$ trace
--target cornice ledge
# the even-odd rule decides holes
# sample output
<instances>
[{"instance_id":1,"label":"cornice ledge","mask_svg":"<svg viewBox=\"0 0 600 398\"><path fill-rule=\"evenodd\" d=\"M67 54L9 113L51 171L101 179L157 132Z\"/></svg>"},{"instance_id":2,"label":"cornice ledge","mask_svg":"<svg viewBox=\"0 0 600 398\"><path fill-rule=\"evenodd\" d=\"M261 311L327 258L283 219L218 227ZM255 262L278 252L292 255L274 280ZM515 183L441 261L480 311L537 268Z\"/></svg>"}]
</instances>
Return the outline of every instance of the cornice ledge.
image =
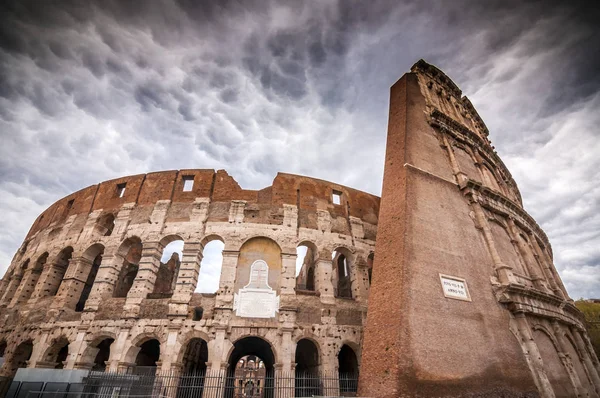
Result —
<instances>
[{"instance_id":1,"label":"cornice ledge","mask_svg":"<svg viewBox=\"0 0 600 398\"><path fill-rule=\"evenodd\" d=\"M435 108L430 112L430 125L443 129L449 133L454 137L464 142L470 142L472 146L476 146L484 151L485 153L495 164L500 166L509 178L512 185L517 186L509 170L499 156L492 147L490 143L485 141L478 135L463 124L459 122Z\"/></svg>"},{"instance_id":2,"label":"cornice ledge","mask_svg":"<svg viewBox=\"0 0 600 398\"><path fill-rule=\"evenodd\" d=\"M523 221L522 223L537 234L544 242L547 247L551 247L548 237L534 219L518 204L514 202L509 198L494 190L481 184L475 180L469 179L463 189L465 195L472 194L475 190L484 200L481 204L485 207L489 207L502 213L506 213L510 215L507 211L511 211L520 217Z\"/></svg>"}]
</instances>

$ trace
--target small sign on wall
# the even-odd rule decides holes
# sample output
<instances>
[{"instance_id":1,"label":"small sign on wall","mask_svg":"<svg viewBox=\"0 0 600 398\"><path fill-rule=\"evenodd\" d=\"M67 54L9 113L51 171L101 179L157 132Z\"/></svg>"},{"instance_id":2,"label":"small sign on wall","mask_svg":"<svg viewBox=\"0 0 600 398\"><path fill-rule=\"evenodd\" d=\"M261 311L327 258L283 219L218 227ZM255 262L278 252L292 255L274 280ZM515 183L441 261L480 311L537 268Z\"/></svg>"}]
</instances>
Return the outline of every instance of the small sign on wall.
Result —
<instances>
[{"instance_id":1,"label":"small sign on wall","mask_svg":"<svg viewBox=\"0 0 600 398\"><path fill-rule=\"evenodd\" d=\"M465 279L457 277L441 274L439 274L441 283L443 290L444 296L448 298L466 301L472 301L468 290L467 284Z\"/></svg>"}]
</instances>

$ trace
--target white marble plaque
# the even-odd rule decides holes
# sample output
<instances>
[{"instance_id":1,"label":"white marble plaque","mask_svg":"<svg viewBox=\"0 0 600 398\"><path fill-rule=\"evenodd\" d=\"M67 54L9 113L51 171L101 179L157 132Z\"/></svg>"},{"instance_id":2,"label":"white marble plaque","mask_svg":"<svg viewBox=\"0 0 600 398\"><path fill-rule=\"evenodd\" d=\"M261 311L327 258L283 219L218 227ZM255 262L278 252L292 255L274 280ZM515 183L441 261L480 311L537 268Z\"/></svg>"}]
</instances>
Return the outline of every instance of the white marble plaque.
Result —
<instances>
[{"instance_id":1,"label":"white marble plaque","mask_svg":"<svg viewBox=\"0 0 600 398\"><path fill-rule=\"evenodd\" d=\"M440 274L440 280L442 285L444 296L448 298L456 299L466 301L472 301L468 289L467 284L465 279L447 275Z\"/></svg>"},{"instance_id":2,"label":"white marble plaque","mask_svg":"<svg viewBox=\"0 0 600 398\"><path fill-rule=\"evenodd\" d=\"M275 317L279 309L279 298L276 293L268 284L268 266L266 262L262 260L257 260L251 266L249 283L238 291L234 296L234 304L233 309L236 310L236 315L241 317L260 318L270 318Z\"/></svg>"}]
</instances>

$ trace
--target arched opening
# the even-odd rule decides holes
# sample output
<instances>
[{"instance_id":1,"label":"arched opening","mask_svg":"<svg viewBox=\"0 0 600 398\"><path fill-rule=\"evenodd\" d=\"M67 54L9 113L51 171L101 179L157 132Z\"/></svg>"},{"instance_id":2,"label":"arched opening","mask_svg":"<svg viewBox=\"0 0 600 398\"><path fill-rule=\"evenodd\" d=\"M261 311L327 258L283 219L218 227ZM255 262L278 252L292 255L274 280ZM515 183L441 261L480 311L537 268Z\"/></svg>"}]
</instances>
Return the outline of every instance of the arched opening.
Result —
<instances>
[{"instance_id":1,"label":"arched opening","mask_svg":"<svg viewBox=\"0 0 600 398\"><path fill-rule=\"evenodd\" d=\"M193 338L188 341L182 361L182 368L184 376L180 381L177 392L177 397L202 397L204 387L205 383L206 367L208 360L208 347L206 341L200 338Z\"/></svg>"},{"instance_id":2,"label":"arched opening","mask_svg":"<svg viewBox=\"0 0 600 398\"><path fill-rule=\"evenodd\" d=\"M295 397L301 397L318 396L322 395L323 390L321 380L319 376L319 355L317 347L314 342L308 339L301 339L296 346L295 361L296 365L295 370Z\"/></svg>"},{"instance_id":3,"label":"arched opening","mask_svg":"<svg viewBox=\"0 0 600 398\"><path fill-rule=\"evenodd\" d=\"M66 364L67 359L68 355L68 350L69 342L63 335L53 341L51 347L47 350L45 355L43 361L49 364L52 364L55 369L63 369Z\"/></svg>"},{"instance_id":4,"label":"arched opening","mask_svg":"<svg viewBox=\"0 0 600 398\"><path fill-rule=\"evenodd\" d=\"M55 296L57 293L62 282L70 261L72 257L73 248L69 246L61 251L57 257L54 266L55 272L48 288L48 296Z\"/></svg>"},{"instance_id":5,"label":"arched opening","mask_svg":"<svg viewBox=\"0 0 600 398\"><path fill-rule=\"evenodd\" d=\"M171 297L174 291L181 264L181 260L183 256L184 241L180 239L176 239L166 245L163 251L159 268L156 278L153 291L149 298L166 298Z\"/></svg>"},{"instance_id":6,"label":"arched opening","mask_svg":"<svg viewBox=\"0 0 600 398\"><path fill-rule=\"evenodd\" d=\"M8 362L8 369L11 375L14 375L19 368L27 368L27 362L30 358L33 350L33 340L27 340L17 346Z\"/></svg>"},{"instance_id":7,"label":"arched opening","mask_svg":"<svg viewBox=\"0 0 600 398\"><path fill-rule=\"evenodd\" d=\"M233 350L230 355L228 363L228 374L225 393L226 398L240 397L247 393L252 393L251 397L257 397L274 398L274 369L275 359L274 354L269 343L261 338L252 336L243 338L235 342ZM248 365L250 360L252 360L252 366Z\"/></svg>"},{"instance_id":8,"label":"arched opening","mask_svg":"<svg viewBox=\"0 0 600 398\"><path fill-rule=\"evenodd\" d=\"M372 272L374 261L374 253L372 252L368 255L367 260L367 268L368 274L369 286L371 285L372 279Z\"/></svg>"},{"instance_id":9,"label":"arched opening","mask_svg":"<svg viewBox=\"0 0 600 398\"><path fill-rule=\"evenodd\" d=\"M355 396L357 391L358 379L358 361L354 350L344 343L338 355L339 388L341 396Z\"/></svg>"},{"instance_id":10,"label":"arched opening","mask_svg":"<svg viewBox=\"0 0 600 398\"><path fill-rule=\"evenodd\" d=\"M138 271L138 265L141 258L142 250L142 244L139 238L135 237L129 238L121 245L117 253L123 256L123 263L115 287L113 295L115 297L126 297L129 291L132 286Z\"/></svg>"},{"instance_id":11,"label":"arched opening","mask_svg":"<svg viewBox=\"0 0 600 398\"><path fill-rule=\"evenodd\" d=\"M140 350L136 357L135 363L137 367L156 367L160 357L160 342L156 339L146 340L140 347Z\"/></svg>"},{"instance_id":12,"label":"arched opening","mask_svg":"<svg viewBox=\"0 0 600 398\"><path fill-rule=\"evenodd\" d=\"M87 259L93 259L86 281L83 287L78 301L75 307L75 311L79 312L83 311L86 302L89 296L99 269L101 263L104 250L104 245L96 244L86 250L83 257Z\"/></svg>"},{"instance_id":13,"label":"arched opening","mask_svg":"<svg viewBox=\"0 0 600 398\"><path fill-rule=\"evenodd\" d=\"M101 236L110 236L114 230L115 222L115 217L113 213L108 213L99 217L96 223L96 229Z\"/></svg>"},{"instance_id":14,"label":"arched opening","mask_svg":"<svg viewBox=\"0 0 600 398\"><path fill-rule=\"evenodd\" d=\"M544 366L544 370L551 385L556 397L569 397L576 396L575 392L568 373L559 355L556 347L550 335L540 329L538 329L533 331L533 337L535 342L538 347Z\"/></svg>"},{"instance_id":15,"label":"arched opening","mask_svg":"<svg viewBox=\"0 0 600 398\"><path fill-rule=\"evenodd\" d=\"M110 350L111 346L115 339L110 338L106 338L96 345L98 351L94 359L94 363L91 370L98 371L105 371L106 367L106 363L110 357Z\"/></svg>"},{"instance_id":16,"label":"arched opening","mask_svg":"<svg viewBox=\"0 0 600 398\"><path fill-rule=\"evenodd\" d=\"M315 280L315 274L316 262L318 257L317 248L312 243L304 242L299 245L296 249L297 253L296 264L296 290L305 291L316 291Z\"/></svg>"},{"instance_id":17,"label":"arched opening","mask_svg":"<svg viewBox=\"0 0 600 398\"><path fill-rule=\"evenodd\" d=\"M37 283L49 256L48 252L45 252L38 258L31 273L30 278L28 282L28 286L25 287L25 293L22 301L27 301L31 296L36 287Z\"/></svg>"},{"instance_id":18,"label":"arched opening","mask_svg":"<svg viewBox=\"0 0 600 398\"><path fill-rule=\"evenodd\" d=\"M7 346L7 344L5 340L1 340L0 343L0 368L4 363L5 359L5 355Z\"/></svg>"},{"instance_id":19,"label":"arched opening","mask_svg":"<svg viewBox=\"0 0 600 398\"><path fill-rule=\"evenodd\" d=\"M223 257L222 253L225 245L217 236L206 244L203 249L203 255L200 267L197 284L195 291L199 293L216 293L219 288L220 277L222 268Z\"/></svg>"},{"instance_id":20,"label":"arched opening","mask_svg":"<svg viewBox=\"0 0 600 398\"><path fill-rule=\"evenodd\" d=\"M335 289L336 297L343 298L352 298L352 291L351 276L350 263L348 259L347 253L342 252L339 248L332 253L333 276L335 281L334 285Z\"/></svg>"},{"instance_id":21,"label":"arched opening","mask_svg":"<svg viewBox=\"0 0 600 398\"><path fill-rule=\"evenodd\" d=\"M192 338L187 344L186 350L182 361L183 371L190 373L198 373L206 371L206 364L208 360L208 349L207 342L200 338Z\"/></svg>"}]
</instances>

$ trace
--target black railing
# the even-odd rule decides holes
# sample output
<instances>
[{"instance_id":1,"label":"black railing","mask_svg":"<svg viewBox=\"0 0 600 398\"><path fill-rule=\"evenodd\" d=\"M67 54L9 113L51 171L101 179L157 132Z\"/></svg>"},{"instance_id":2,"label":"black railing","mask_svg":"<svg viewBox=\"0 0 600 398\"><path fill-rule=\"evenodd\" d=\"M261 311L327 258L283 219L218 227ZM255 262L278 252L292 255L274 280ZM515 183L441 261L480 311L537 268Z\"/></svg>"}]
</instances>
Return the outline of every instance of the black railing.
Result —
<instances>
[{"instance_id":1,"label":"black railing","mask_svg":"<svg viewBox=\"0 0 600 398\"><path fill-rule=\"evenodd\" d=\"M304 373L266 371L264 375L241 375L223 371L196 372L192 373L168 372L156 372L138 369L133 369L122 372L91 372L84 380L83 397L105 396L110 397L162 397L185 398L274 398L328 396L355 396L359 376L350 374Z\"/></svg>"}]
</instances>

